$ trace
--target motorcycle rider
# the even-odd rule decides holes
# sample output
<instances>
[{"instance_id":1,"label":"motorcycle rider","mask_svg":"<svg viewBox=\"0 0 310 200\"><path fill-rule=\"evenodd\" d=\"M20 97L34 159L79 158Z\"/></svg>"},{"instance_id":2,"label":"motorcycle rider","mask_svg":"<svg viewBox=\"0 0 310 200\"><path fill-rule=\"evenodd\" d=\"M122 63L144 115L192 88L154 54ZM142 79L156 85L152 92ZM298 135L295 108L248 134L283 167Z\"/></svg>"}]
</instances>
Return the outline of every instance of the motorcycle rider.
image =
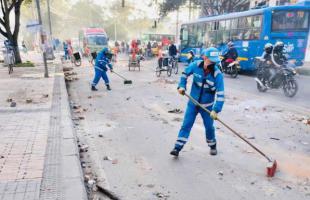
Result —
<instances>
[{"instance_id":1,"label":"motorcycle rider","mask_svg":"<svg viewBox=\"0 0 310 200\"><path fill-rule=\"evenodd\" d=\"M190 134L191 129L195 121L195 119L198 113L202 116L205 129L206 141L210 149L210 155L217 155L215 132L213 122L217 117L217 113L221 112L224 102L224 85L223 76L220 70L218 65L220 61L219 56L219 51L213 47L208 47L203 54L203 60L196 61L192 62L188 67L187 66L181 76L178 88L178 92L182 95L184 95L186 90L187 80L189 76L193 75L193 81L190 95L210 111L211 115L203 110L190 101L188 102L182 127L181 128L173 150L169 153L172 155L177 157L187 141Z\"/></svg>"},{"instance_id":2,"label":"motorcycle rider","mask_svg":"<svg viewBox=\"0 0 310 200\"><path fill-rule=\"evenodd\" d=\"M104 80L107 88L107 90L111 90L107 73L108 67L112 73L113 72L113 68L111 62L112 55L107 47L105 47L99 52L96 58L95 67L95 76L92 83L91 90L93 91L97 91L96 85L97 85L101 77Z\"/></svg>"},{"instance_id":3,"label":"motorcycle rider","mask_svg":"<svg viewBox=\"0 0 310 200\"><path fill-rule=\"evenodd\" d=\"M280 41L279 41L275 43L273 51L273 56L275 64L282 65L286 64L287 62L287 57L285 56L284 47L284 43Z\"/></svg>"},{"instance_id":4,"label":"motorcycle rider","mask_svg":"<svg viewBox=\"0 0 310 200\"><path fill-rule=\"evenodd\" d=\"M224 58L222 63L224 68L227 67L227 66L238 58L238 53L235 47L234 48L234 44L231 40L229 43L228 41L227 47L228 45L228 50L223 56Z\"/></svg>"}]
</instances>

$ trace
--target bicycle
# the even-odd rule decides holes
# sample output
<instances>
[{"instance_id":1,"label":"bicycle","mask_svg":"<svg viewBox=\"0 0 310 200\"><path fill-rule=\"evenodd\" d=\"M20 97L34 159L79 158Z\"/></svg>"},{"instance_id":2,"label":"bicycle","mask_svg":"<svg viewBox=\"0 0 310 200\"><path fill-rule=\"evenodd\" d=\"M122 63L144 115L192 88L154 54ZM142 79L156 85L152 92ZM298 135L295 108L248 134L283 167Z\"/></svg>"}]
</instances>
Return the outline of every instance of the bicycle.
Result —
<instances>
[{"instance_id":1,"label":"bicycle","mask_svg":"<svg viewBox=\"0 0 310 200\"><path fill-rule=\"evenodd\" d=\"M174 74L178 74L178 62L176 57L172 56L169 58L169 62L174 73Z\"/></svg>"}]
</instances>

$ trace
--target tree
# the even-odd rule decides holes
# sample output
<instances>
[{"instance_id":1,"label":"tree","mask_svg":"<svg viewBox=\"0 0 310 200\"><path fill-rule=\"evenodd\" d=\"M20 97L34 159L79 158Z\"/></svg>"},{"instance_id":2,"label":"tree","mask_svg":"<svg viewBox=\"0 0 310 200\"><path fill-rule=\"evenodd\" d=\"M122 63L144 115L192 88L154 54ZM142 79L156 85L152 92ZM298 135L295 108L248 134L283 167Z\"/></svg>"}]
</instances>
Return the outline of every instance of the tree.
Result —
<instances>
[{"instance_id":1,"label":"tree","mask_svg":"<svg viewBox=\"0 0 310 200\"><path fill-rule=\"evenodd\" d=\"M238 11L244 10L244 8L248 8L249 4L249 0L216 0L218 1L210 0L166 0L161 4L160 5L160 10L161 16L166 16L169 12L174 11L178 9L186 4L190 4L195 6L199 6L201 10L201 16L207 16L216 15Z\"/></svg>"},{"instance_id":2,"label":"tree","mask_svg":"<svg viewBox=\"0 0 310 200\"><path fill-rule=\"evenodd\" d=\"M0 29L0 33L6 38L10 41L11 41L15 50L15 57L16 63L21 63L21 59L19 50L18 45L18 40L20 25L21 4L22 4L24 0L0 0L2 15L1 17L0 15L0 25L1 23ZM14 26L13 24L14 30L12 27L11 29L11 24L10 15L13 10L14 12Z\"/></svg>"}]
</instances>

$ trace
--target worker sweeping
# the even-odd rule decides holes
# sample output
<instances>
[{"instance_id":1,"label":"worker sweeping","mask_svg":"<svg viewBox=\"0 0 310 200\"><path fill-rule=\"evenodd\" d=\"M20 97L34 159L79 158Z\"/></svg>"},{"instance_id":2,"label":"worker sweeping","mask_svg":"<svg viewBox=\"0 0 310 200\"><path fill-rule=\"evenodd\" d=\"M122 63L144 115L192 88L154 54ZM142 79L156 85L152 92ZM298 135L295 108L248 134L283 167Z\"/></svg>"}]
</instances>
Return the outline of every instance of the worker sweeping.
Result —
<instances>
[{"instance_id":1,"label":"worker sweeping","mask_svg":"<svg viewBox=\"0 0 310 200\"><path fill-rule=\"evenodd\" d=\"M107 88L107 90L111 90L110 83L109 85L109 80L107 75L108 67L112 73L113 72L113 68L111 62L112 55L109 51L108 48L103 48L98 54L96 58L95 65L94 70L95 68L95 75L94 79L92 83L91 90L93 91L97 91L96 85L97 85L101 77L104 80Z\"/></svg>"},{"instance_id":2,"label":"worker sweeping","mask_svg":"<svg viewBox=\"0 0 310 200\"><path fill-rule=\"evenodd\" d=\"M190 133L192 127L195 121L198 112L202 117L205 128L206 141L210 149L210 155L217 155L216 139L215 134L215 129L213 125L214 120L217 119L218 112L221 112L224 102L224 85L223 76L217 64L220 63L219 52L215 47L210 47L205 50L202 55L203 61L194 61L186 68L182 74L178 88L178 92L184 96L186 90L187 80L189 76L193 75L193 81L190 96L192 97L210 111L210 114L205 111L197 106L191 101L188 102L183 123L173 150L169 153L172 155L177 157L184 146L188 140Z\"/></svg>"}]
</instances>

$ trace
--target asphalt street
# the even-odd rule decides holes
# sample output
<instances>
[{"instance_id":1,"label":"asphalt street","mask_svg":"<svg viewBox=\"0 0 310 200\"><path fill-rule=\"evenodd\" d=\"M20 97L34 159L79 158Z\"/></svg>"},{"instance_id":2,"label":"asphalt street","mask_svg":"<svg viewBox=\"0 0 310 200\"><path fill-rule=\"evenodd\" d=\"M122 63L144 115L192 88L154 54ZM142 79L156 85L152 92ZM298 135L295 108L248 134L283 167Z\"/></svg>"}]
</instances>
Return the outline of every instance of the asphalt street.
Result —
<instances>
[{"instance_id":1,"label":"asphalt street","mask_svg":"<svg viewBox=\"0 0 310 200\"><path fill-rule=\"evenodd\" d=\"M209 149L205 141L204 130L201 118L198 116L189 141L177 160L168 155L173 146L183 119L184 113L169 113L168 111L175 109L185 110L187 99L177 94L176 89L180 73L169 78L164 72L160 78L155 76L155 60L143 61L141 71L128 71L126 61L119 61L113 69L134 81L132 85L124 85L120 78L110 73L112 91L107 91L102 81L98 85L99 91L95 92L90 91L90 83L93 77L93 69L86 61L82 67L73 68L79 80L69 82L69 91L71 99L74 103L80 105L86 111L81 114L85 117L75 128L84 130L83 134L77 135L90 146L91 152L96 152L93 159L94 168L104 171L104 178L108 188L122 199L137 199L141 200L162 199L176 200L231 199L237 200L242 199L309 199L310 195L310 126L304 123L304 119L309 117L310 106L309 101L310 93L309 88L310 78L301 76L297 77L300 89L296 97L292 98L285 97L282 91L269 91L263 94L257 91L254 77L242 75L235 79L225 76L226 101L223 112L219 116L226 122L278 161L279 165L279 170L274 178L266 178L266 160L256 153L221 125L216 122L216 129L219 153L216 157L209 156Z\"/></svg>"}]
</instances>

